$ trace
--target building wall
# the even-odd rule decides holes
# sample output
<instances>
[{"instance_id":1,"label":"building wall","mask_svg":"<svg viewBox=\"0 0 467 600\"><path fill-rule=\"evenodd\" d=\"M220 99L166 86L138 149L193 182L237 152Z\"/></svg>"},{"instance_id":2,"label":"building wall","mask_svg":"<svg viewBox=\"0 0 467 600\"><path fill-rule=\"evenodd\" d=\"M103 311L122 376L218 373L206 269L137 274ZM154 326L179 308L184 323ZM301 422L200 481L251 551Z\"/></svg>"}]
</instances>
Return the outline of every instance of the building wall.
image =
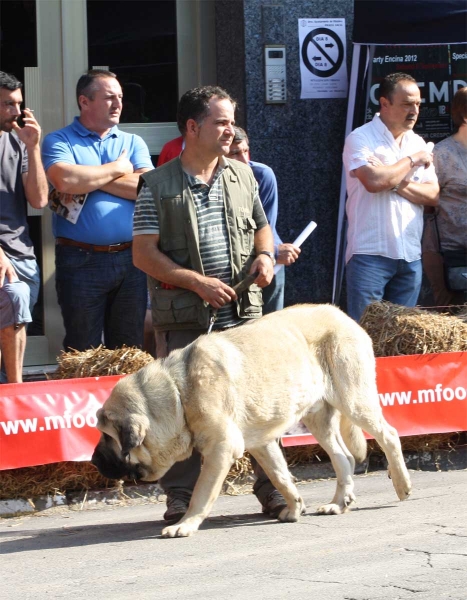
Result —
<instances>
[{"instance_id":1,"label":"building wall","mask_svg":"<svg viewBox=\"0 0 467 600\"><path fill-rule=\"evenodd\" d=\"M292 241L312 219L319 225L303 246L299 262L287 268L286 305L302 302L331 302L339 197L342 165L341 156L344 140L347 99L300 100L301 87L299 59L298 18L346 18L348 75L350 75L351 37L353 22L353 0L216 0L216 20L218 83L234 95L240 103L237 121L246 128L249 135L252 159L270 165L276 173L279 189L279 208L278 231L284 241ZM283 105L266 105L264 101L265 88L264 71L264 44L285 44L287 55L287 103Z\"/></svg>"}]
</instances>

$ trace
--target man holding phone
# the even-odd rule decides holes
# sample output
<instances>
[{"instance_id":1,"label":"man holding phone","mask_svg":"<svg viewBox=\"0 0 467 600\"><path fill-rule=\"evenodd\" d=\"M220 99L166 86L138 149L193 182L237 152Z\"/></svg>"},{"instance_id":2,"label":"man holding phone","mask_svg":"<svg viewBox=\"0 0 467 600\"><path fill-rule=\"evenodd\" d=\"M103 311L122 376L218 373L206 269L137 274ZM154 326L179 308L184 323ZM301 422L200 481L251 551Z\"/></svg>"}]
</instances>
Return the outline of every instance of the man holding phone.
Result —
<instances>
[{"instance_id":1,"label":"man holding phone","mask_svg":"<svg viewBox=\"0 0 467 600\"><path fill-rule=\"evenodd\" d=\"M22 97L22 83L10 74L0 71L0 351L8 383L21 382L24 353L26 344L26 324L32 321L31 313L38 297L40 284L39 269L34 253L33 245L28 233L27 214L26 210L27 202L34 208L41 208L47 205L48 186L40 155L40 145L41 129L33 114L32 110L27 108L21 111ZM17 121L21 115L23 118L20 126Z\"/></svg>"}]
</instances>

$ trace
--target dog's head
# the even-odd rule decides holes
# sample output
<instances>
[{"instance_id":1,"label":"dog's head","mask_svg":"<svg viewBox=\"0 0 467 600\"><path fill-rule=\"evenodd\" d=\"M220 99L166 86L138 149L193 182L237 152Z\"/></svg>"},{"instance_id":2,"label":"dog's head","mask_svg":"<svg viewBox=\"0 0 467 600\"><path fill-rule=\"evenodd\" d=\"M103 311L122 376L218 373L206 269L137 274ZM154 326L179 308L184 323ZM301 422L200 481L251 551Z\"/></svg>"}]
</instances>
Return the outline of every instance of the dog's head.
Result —
<instances>
[{"instance_id":1,"label":"dog's head","mask_svg":"<svg viewBox=\"0 0 467 600\"><path fill-rule=\"evenodd\" d=\"M176 390L168 377L164 376L153 367L144 369L119 381L102 408L97 411L97 427L101 432L101 437L94 451L91 461L103 476L113 479L125 478L148 481L155 481L162 477L174 463L191 455L191 437L185 425L182 408Z\"/></svg>"},{"instance_id":2,"label":"dog's head","mask_svg":"<svg viewBox=\"0 0 467 600\"><path fill-rule=\"evenodd\" d=\"M149 425L149 421L146 416L138 414L123 414L107 408L105 406L97 411L97 427L102 434L93 454L91 461L106 478L117 479L125 478L134 479L143 479L149 474L140 458L141 452Z\"/></svg>"}]
</instances>

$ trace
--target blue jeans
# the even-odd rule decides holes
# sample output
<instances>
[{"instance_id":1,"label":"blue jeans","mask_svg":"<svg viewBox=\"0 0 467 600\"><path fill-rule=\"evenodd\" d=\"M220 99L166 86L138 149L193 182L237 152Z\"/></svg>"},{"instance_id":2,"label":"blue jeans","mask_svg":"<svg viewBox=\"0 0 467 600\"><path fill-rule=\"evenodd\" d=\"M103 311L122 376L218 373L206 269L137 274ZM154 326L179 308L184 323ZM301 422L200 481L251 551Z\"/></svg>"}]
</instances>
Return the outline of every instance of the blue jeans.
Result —
<instances>
[{"instance_id":1,"label":"blue jeans","mask_svg":"<svg viewBox=\"0 0 467 600\"><path fill-rule=\"evenodd\" d=\"M110 253L93 252L74 247L56 245L56 291L64 322L66 333L64 341L65 350L74 349L81 351L98 346L103 342L107 348L114 349L124 345L142 347L144 323L147 300L147 286L146 275L133 265L131 248L120 252Z\"/></svg>"},{"instance_id":2,"label":"blue jeans","mask_svg":"<svg viewBox=\"0 0 467 600\"><path fill-rule=\"evenodd\" d=\"M421 286L422 278L422 267L421 260L410 262L400 259L393 259L376 255L354 254L346 265L347 299L347 312L355 321L359 321L365 309L369 304L382 300L386 300L392 303L408 307L416 306Z\"/></svg>"},{"instance_id":3,"label":"blue jeans","mask_svg":"<svg viewBox=\"0 0 467 600\"><path fill-rule=\"evenodd\" d=\"M263 315L265 315L283 309L284 305L285 270L284 265L274 277L271 283L262 290L263 306Z\"/></svg>"}]
</instances>

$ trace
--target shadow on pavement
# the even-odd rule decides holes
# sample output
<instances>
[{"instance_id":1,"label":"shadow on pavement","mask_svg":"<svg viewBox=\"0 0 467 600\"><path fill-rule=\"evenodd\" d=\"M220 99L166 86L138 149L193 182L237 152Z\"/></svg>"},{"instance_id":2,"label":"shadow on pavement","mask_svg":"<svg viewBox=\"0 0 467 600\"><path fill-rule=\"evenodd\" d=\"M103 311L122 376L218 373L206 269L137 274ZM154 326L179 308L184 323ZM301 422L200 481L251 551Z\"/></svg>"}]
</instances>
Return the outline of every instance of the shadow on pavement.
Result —
<instances>
[{"instance_id":1,"label":"shadow on pavement","mask_svg":"<svg viewBox=\"0 0 467 600\"><path fill-rule=\"evenodd\" d=\"M160 539L166 541L161 536L162 529L169 523L161 520L156 521L146 520L147 521L113 523L48 529L0 532L0 538L10 538L0 544L0 554L10 554L50 549L68 548L104 544L112 544L143 540ZM201 525L200 530L225 529L240 527L262 527L270 525L280 526L281 523L260 513L249 513L245 514L222 515L209 518ZM377 510L396 507L391 505L362 508L357 510ZM318 516L323 517L327 516L309 512L301 518L304 524L308 517ZM312 523L318 527L323 524L320 518L320 523Z\"/></svg>"}]
</instances>

